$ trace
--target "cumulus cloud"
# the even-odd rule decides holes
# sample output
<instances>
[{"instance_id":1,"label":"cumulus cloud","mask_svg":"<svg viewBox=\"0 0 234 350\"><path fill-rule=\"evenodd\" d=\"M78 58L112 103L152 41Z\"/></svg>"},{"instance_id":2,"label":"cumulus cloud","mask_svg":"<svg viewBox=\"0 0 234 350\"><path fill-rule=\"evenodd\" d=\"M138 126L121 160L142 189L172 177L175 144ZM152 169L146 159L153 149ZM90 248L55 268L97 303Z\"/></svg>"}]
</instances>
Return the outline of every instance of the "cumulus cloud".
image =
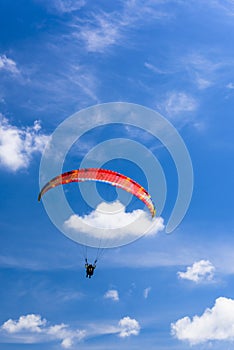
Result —
<instances>
[{"instance_id":1,"label":"cumulus cloud","mask_svg":"<svg viewBox=\"0 0 234 350\"><path fill-rule=\"evenodd\" d=\"M215 268L209 260L201 260L196 262L191 266L187 267L187 268L186 272L178 272L178 276L182 279L185 279L193 281L197 283L204 281L209 281L213 279Z\"/></svg>"},{"instance_id":2,"label":"cumulus cloud","mask_svg":"<svg viewBox=\"0 0 234 350\"><path fill-rule=\"evenodd\" d=\"M49 140L49 136L44 134L40 133L41 126L39 121L35 121L32 127L23 128L19 128L10 124L8 120L2 116L0 116L0 165L1 165L13 171L28 167L32 158L32 154L36 152L42 152L46 144Z\"/></svg>"},{"instance_id":3,"label":"cumulus cloud","mask_svg":"<svg viewBox=\"0 0 234 350\"><path fill-rule=\"evenodd\" d=\"M110 299L114 301L119 301L119 295L117 290L111 289L107 291L104 296L105 299Z\"/></svg>"},{"instance_id":4,"label":"cumulus cloud","mask_svg":"<svg viewBox=\"0 0 234 350\"><path fill-rule=\"evenodd\" d=\"M137 320L133 319L132 319L128 316L126 316L121 319L118 324L120 328L119 337L124 338L133 335L137 336L139 334L140 330L140 326Z\"/></svg>"},{"instance_id":5,"label":"cumulus cloud","mask_svg":"<svg viewBox=\"0 0 234 350\"><path fill-rule=\"evenodd\" d=\"M18 74L19 72L15 61L9 58L5 55L0 55L0 71L7 71L13 74Z\"/></svg>"},{"instance_id":6,"label":"cumulus cloud","mask_svg":"<svg viewBox=\"0 0 234 350\"><path fill-rule=\"evenodd\" d=\"M21 341L27 343L36 343L53 341L60 340L61 342L61 346L65 348L70 348L74 341L78 341L84 338L86 334L86 331L77 329L73 330L67 325L63 324L49 326L46 319L42 319L40 315L28 314L29 315L20 316L18 320L14 320L10 319L3 324L0 329L2 336L9 334L17 339L20 336Z\"/></svg>"},{"instance_id":7,"label":"cumulus cloud","mask_svg":"<svg viewBox=\"0 0 234 350\"><path fill-rule=\"evenodd\" d=\"M177 339L187 341L192 345L209 341L234 341L234 300L223 297L219 297L216 301L214 307L206 309L204 313L200 316L195 315L192 319L185 317L172 324L171 327L172 335L176 337Z\"/></svg>"},{"instance_id":8,"label":"cumulus cloud","mask_svg":"<svg viewBox=\"0 0 234 350\"><path fill-rule=\"evenodd\" d=\"M109 239L119 239L129 237L136 238L143 235L145 233L148 235L154 235L164 229L163 219L161 217L153 218L146 212L139 209L132 212L125 212L125 206L118 201L111 203L100 203L95 210L89 214L82 217L74 214L64 223L65 228L71 230L71 232L81 232L96 238Z\"/></svg>"},{"instance_id":9,"label":"cumulus cloud","mask_svg":"<svg viewBox=\"0 0 234 350\"><path fill-rule=\"evenodd\" d=\"M147 299L151 290L151 287L147 287L146 289L145 287L143 294L145 299Z\"/></svg>"},{"instance_id":10,"label":"cumulus cloud","mask_svg":"<svg viewBox=\"0 0 234 350\"><path fill-rule=\"evenodd\" d=\"M46 324L46 320L45 319L41 319L41 315L30 314L25 316L21 316L17 321L10 319L7 321L2 325L2 329L10 333L15 333L28 330L27 331L40 333L42 331L42 327Z\"/></svg>"}]
</instances>

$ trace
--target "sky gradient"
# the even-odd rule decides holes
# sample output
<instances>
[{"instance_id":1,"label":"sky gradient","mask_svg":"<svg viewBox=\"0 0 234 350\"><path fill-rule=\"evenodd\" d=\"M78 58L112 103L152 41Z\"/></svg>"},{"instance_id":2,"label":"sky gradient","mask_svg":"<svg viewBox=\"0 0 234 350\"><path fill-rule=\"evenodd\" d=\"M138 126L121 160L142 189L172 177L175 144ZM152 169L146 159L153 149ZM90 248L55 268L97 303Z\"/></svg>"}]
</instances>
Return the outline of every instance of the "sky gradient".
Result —
<instances>
[{"instance_id":1,"label":"sky gradient","mask_svg":"<svg viewBox=\"0 0 234 350\"><path fill-rule=\"evenodd\" d=\"M1 176L0 229L0 350L109 349L187 350L190 346L195 350L229 350L233 348L234 336L234 304L233 209L234 167L233 163L234 53L234 4L232 0L203 0L92 1L80 0L0 0L0 172ZM100 118L100 125L86 133L71 148L64 161L64 171L78 168L88 151L94 164L100 162L106 154L98 145L104 144L110 158L104 165L108 168L126 174L147 188L147 176L141 167L128 160L115 157L124 138L143 145L159 163L164 174L159 191L158 207L163 206L163 178L167 187L165 204L157 218L160 222L160 228L128 245L106 250L100 259L92 279L85 279L84 260L84 249L61 233L50 220L42 203L38 203L40 161L47 143L58 126L70 116L84 109L111 102L122 102L140 105L159 113L171 123L183 139L189 152L193 166L194 184L192 200L183 221L172 233L167 234L164 228L168 221L176 199L178 187L177 169L166 147L148 131L127 125L101 125L104 119ZM77 185L71 184L64 192L77 215L86 215L91 222L97 213L83 201ZM98 184L98 191L105 201L117 201L116 192L106 185ZM127 204L125 216L129 218L138 210L146 212L141 202L132 200ZM89 249L89 257L93 259L97 251ZM107 141L117 139L118 148ZM83 189L88 192L94 188L90 185ZM157 210L157 195L154 199Z\"/></svg>"}]
</instances>

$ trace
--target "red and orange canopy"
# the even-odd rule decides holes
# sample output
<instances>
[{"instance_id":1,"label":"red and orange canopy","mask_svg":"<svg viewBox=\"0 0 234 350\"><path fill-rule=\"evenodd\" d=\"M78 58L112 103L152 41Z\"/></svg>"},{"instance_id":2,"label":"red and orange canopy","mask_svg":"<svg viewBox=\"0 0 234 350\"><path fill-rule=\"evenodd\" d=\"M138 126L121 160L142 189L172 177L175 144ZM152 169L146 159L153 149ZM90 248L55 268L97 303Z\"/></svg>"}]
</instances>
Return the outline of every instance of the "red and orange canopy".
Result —
<instances>
[{"instance_id":1,"label":"red and orange canopy","mask_svg":"<svg viewBox=\"0 0 234 350\"><path fill-rule=\"evenodd\" d=\"M59 185L65 184L73 182L96 181L107 183L112 185L123 189L129 192L141 200L147 206L153 218L156 213L156 209L149 193L139 184L130 178L124 175L117 172L105 169L99 168L84 168L70 171L59 175L50 180L42 189L38 197L38 201L40 201L42 196L49 190Z\"/></svg>"}]
</instances>

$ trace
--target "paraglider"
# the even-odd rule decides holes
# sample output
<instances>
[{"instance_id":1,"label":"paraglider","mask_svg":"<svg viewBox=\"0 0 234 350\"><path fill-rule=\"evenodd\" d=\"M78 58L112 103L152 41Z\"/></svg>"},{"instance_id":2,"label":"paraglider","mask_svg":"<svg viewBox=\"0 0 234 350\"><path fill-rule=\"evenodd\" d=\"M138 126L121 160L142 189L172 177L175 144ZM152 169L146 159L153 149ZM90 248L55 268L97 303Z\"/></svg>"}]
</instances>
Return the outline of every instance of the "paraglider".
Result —
<instances>
[{"instance_id":1,"label":"paraglider","mask_svg":"<svg viewBox=\"0 0 234 350\"><path fill-rule=\"evenodd\" d=\"M94 264L92 264L88 263L87 257L85 260L86 264L85 263L86 273L86 278L88 278L89 277L90 279L93 274L96 267L96 264L97 260L94 261Z\"/></svg>"},{"instance_id":2,"label":"paraglider","mask_svg":"<svg viewBox=\"0 0 234 350\"><path fill-rule=\"evenodd\" d=\"M138 183L132 179L120 173L110 170L99 168L83 168L69 171L61 174L51 179L41 190L38 197L38 201L40 201L43 195L48 191L57 186L74 182L79 182L94 181L107 183L111 185L122 189L130 193L142 201L146 205L149 210L151 214L152 218L156 215L156 210L153 202L149 193ZM94 264L89 264L87 258L85 260L86 277L90 279L93 274L96 267L97 259L96 257Z\"/></svg>"}]
</instances>

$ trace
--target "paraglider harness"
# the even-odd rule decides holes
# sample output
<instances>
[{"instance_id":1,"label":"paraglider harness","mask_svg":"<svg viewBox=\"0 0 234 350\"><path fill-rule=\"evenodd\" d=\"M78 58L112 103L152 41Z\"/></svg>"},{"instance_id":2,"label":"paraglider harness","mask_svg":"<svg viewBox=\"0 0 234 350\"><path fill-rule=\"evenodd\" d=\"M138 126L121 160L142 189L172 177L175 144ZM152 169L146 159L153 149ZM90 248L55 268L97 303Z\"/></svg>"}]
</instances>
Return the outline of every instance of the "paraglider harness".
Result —
<instances>
[{"instance_id":1,"label":"paraglider harness","mask_svg":"<svg viewBox=\"0 0 234 350\"><path fill-rule=\"evenodd\" d=\"M93 276L94 270L96 267L97 260L94 261L94 264L89 264L87 260L87 258L85 259L86 265L85 263L86 273L86 278L91 278L92 274Z\"/></svg>"}]
</instances>

